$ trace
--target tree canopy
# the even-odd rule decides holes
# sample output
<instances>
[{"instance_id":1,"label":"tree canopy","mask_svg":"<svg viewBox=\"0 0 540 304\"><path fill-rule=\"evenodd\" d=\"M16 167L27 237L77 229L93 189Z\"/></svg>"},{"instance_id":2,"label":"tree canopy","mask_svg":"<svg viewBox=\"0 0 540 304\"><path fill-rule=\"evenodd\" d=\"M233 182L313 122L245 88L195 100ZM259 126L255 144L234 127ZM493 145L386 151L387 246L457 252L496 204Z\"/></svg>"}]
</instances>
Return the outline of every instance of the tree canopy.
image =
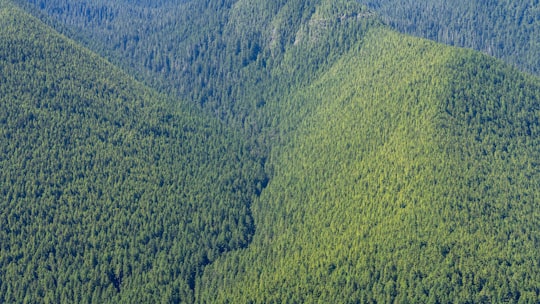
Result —
<instances>
[{"instance_id":1,"label":"tree canopy","mask_svg":"<svg viewBox=\"0 0 540 304\"><path fill-rule=\"evenodd\" d=\"M344 0L280 0L132 1L0 0L0 297L0 302L95 303L268 303L357 302L441 303L540 302L539 239L539 151L540 79L486 55L395 32L392 27L403 30L384 0L378 4ZM473 16L479 25L485 16L480 12ZM497 48L504 59L511 49ZM494 9L503 2L488 3Z\"/></svg>"}]
</instances>

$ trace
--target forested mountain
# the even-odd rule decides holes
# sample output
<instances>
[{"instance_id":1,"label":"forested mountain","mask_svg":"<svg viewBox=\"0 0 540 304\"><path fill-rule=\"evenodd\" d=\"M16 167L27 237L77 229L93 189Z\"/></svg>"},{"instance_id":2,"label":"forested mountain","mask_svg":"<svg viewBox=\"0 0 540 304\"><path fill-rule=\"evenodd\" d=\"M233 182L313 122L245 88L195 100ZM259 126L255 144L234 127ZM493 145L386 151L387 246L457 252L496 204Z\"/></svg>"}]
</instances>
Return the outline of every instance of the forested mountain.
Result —
<instances>
[{"instance_id":1,"label":"forested mountain","mask_svg":"<svg viewBox=\"0 0 540 304\"><path fill-rule=\"evenodd\" d=\"M540 2L536 0L490 0L486 1L476 0L469 1L449 0L432 0L422 1L400 0L358 0L381 14L386 22L402 32L419 36L452 45L476 49L516 65L526 71L540 75Z\"/></svg>"},{"instance_id":2,"label":"forested mountain","mask_svg":"<svg viewBox=\"0 0 540 304\"><path fill-rule=\"evenodd\" d=\"M154 91L141 85L107 62L56 33L2 0L0 12L0 303L160 302L193 301L192 291L195 279L206 265L225 252L247 246L254 231L249 203L257 193L256 183L263 180L262 167L250 158L249 145L230 129L183 104L175 105Z\"/></svg>"},{"instance_id":3,"label":"forested mountain","mask_svg":"<svg viewBox=\"0 0 540 304\"><path fill-rule=\"evenodd\" d=\"M540 176L538 171L539 147L540 82L485 56L469 51L456 49L376 28L320 78L290 98L300 103L317 104L309 118L303 120L284 145L273 149L268 166L273 169L273 178L253 208L257 230L253 242L248 248L223 257L206 269L197 291L197 297L201 302L260 303L488 303L505 302L538 303L540 294L539 241L540 213L538 207Z\"/></svg>"},{"instance_id":4,"label":"forested mountain","mask_svg":"<svg viewBox=\"0 0 540 304\"><path fill-rule=\"evenodd\" d=\"M0 302L53 302L340 303L359 302L440 303L511 302L534 303L540 302L540 276L539 153L540 80L486 55L396 33L376 13L354 0L294 0L118 1L12 0L36 19L4 0L0 0L1 175Z\"/></svg>"},{"instance_id":5,"label":"forested mountain","mask_svg":"<svg viewBox=\"0 0 540 304\"><path fill-rule=\"evenodd\" d=\"M354 1L286 0L265 2L252 0L160 1L111 1L93 0L75 3L65 0L38 1L34 0L15 0L42 17L69 36L83 42L88 47L134 73L138 78L155 87L176 94L187 100L193 100L230 123L248 124L247 130L264 128L250 119L258 109L277 94L266 96L271 92L280 91L294 80L302 79L311 73L298 71L299 76L284 82L273 89L268 89L284 76L275 77L286 54L292 52L299 36L305 29L318 29L318 34L326 32L330 18L312 19L318 5L327 5L336 15L332 19L337 21L350 20L352 15L337 16L345 2L349 8L356 6ZM477 49L516 65L527 71L538 74L540 67L540 8L538 1L449 1L435 0L421 1L386 0L378 1L360 0L383 18L384 22L401 31L453 45ZM328 56L347 48L339 44L352 42L347 31L341 29L317 40L332 46L332 52L327 47L322 49ZM305 64L300 66L316 69L317 65ZM302 50L302 56L308 56L312 52Z\"/></svg>"},{"instance_id":6,"label":"forested mountain","mask_svg":"<svg viewBox=\"0 0 540 304\"><path fill-rule=\"evenodd\" d=\"M180 96L197 104L219 118L244 130L251 135L261 134L275 117L273 110L264 109L267 104L278 103L298 87L316 78L319 72L330 65L360 37L368 24L380 22L368 11L353 1L299 0L265 1L241 0L211 1L109 1L91 0L76 4L65 0L39 1L16 0L19 4L67 35L77 40L131 72L139 79L158 89Z\"/></svg>"}]
</instances>

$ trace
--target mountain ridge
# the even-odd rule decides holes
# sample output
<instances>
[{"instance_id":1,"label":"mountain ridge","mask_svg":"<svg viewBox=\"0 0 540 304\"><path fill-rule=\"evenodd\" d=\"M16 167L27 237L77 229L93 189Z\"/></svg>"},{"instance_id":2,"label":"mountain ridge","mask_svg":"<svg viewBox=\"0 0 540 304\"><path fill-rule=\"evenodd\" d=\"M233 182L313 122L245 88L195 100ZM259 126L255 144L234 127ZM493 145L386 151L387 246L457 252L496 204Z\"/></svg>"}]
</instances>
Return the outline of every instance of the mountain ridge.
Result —
<instances>
[{"instance_id":1,"label":"mountain ridge","mask_svg":"<svg viewBox=\"0 0 540 304\"><path fill-rule=\"evenodd\" d=\"M0 238L0 302L36 301L57 302L113 301L118 302L192 301L194 281L206 265L225 252L247 246L254 231L249 203L257 194L257 175L264 179L261 166L250 155L250 146L241 135L187 103L173 102L166 97L142 85L114 66L62 36L7 2L2 1L0 40L0 108L1 193Z\"/></svg>"},{"instance_id":2,"label":"mountain ridge","mask_svg":"<svg viewBox=\"0 0 540 304\"><path fill-rule=\"evenodd\" d=\"M243 1L181 2L208 13L223 6L239 15L233 18L212 19L188 47L199 82L191 84L196 91L188 102L170 98L136 82L120 70L33 19L3 0L0 38L0 129L2 209L0 239L0 301L42 300L52 302L321 302L538 302L538 255L540 215L536 209L540 180L538 170L540 80L484 55L393 32L354 1L282 1L278 3ZM251 25L234 22L250 11L270 12ZM212 29L238 31L215 38ZM235 81L221 79L212 84L213 76L221 73ZM126 47L137 39L126 35Z\"/></svg>"},{"instance_id":3,"label":"mountain ridge","mask_svg":"<svg viewBox=\"0 0 540 304\"><path fill-rule=\"evenodd\" d=\"M269 160L274 169L273 178L253 210L258 229L248 249L224 256L206 270L197 299L204 302L209 300L251 302L344 302L353 299L363 302L430 302L522 300L534 302L538 295L534 286L539 274L529 271L535 267L535 248L539 240L535 227L539 215L534 209L538 177L534 163L521 162L537 158L538 125L529 133L527 124L513 126L515 139L505 146L497 147L497 134L505 134L505 128L488 128L493 134L477 134L478 123L468 117L474 110L464 109L465 100L451 95L453 80L459 76L474 82L489 84L492 80L473 75L477 70L470 57L497 70L506 69L498 75L521 75L488 58L468 51L449 48L377 29L369 33L364 46L351 52L303 94L325 101L300 126L283 148L276 148ZM476 109L475 120L492 111L504 117L522 116L523 121L536 121L540 86L537 79L532 81L519 77L496 82L503 87L492 87L503 96L515 96L508 90L514 85L527 88L529 97L519 101L510 113L505 108ZM519 288L500 274L509 271L518 271L522 277ZM461 124L453 124L448 112L451 108L463 115ZM421 55L413 62L407 52ZM508 267L517 263L526 263L524 267ZM518 178L524 187L517 191ZM345 67L357 73L343 73ZM231 261L246 261L239 266ZM461 104L452 108L451 102Z\"/></svg>"},{"instance_id":4,"label":"mountain ridge","mask_svg":"<svg viewBox=\"0 0 540 304\"><path fill-rule=\"evenodd\" d=\"M538 75L540 65L539 58L540 46L537 39L540 29L540 14L538 2L534 1L471 1L467 2L431 0L421 4L411 1L396 0L384 1L367 1L361 0L360 2L377 11L386 23L401 32L441 42L446 44L475 49L496 57L517 66L522 70Z\"/></svg>"}]
</instances>

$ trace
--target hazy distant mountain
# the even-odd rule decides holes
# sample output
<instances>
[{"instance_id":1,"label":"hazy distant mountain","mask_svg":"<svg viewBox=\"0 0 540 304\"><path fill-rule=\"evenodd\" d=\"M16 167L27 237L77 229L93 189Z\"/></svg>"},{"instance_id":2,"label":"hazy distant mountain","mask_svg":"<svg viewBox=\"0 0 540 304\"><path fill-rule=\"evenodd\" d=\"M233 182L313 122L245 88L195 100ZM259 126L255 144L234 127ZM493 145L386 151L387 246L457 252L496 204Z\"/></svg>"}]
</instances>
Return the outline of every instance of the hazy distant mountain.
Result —
<instances>
[{"instance_id":1,"label":"hazy distant mountain","mask_svg":"<svg viewBox=\"0 0 540 304\"><path fill-rule=\"evenodd\" d=\"M452 45L476 49L516 65L524 70L539 75L540 70L540 2L520 0L460 1L455 0L449 1L435 0L421 1L399 0L384 0L380 1L360 0L360 2L379 12L386 22L400 31Z\"/></svg>"}]
</instances>

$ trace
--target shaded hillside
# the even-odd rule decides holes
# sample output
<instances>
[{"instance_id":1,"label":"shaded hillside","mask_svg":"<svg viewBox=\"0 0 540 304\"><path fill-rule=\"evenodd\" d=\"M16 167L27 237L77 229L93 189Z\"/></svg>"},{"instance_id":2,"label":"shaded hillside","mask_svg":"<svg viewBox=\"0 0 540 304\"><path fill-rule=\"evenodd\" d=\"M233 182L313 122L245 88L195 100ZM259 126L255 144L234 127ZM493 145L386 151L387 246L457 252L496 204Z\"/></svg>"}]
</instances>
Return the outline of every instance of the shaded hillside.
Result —
<instances>
[{"instance_id":1,"label":"shaded hillside","mask_svg":"<svg viewBox=\"0 0 540 304\"><path fill-rule=\"evenodd\" d=\"M476 49L516 65L526 71L538 74L540 63L540 7L536 1L475 1L469 2L432 0L425 2L395 0L373 1L325 1L317 0L259 1L249 0L205 1L112 1L93 0L76 3L64 0L39 1L33 0L17 0L18 3L50 23L57 29L133 73L139 79L159 90L177 94L186 100L198 103L215 115L248 131L258 133L267 126L260 124L263 119L255 114L269 101L290 94L285 88L291 86L291 81L308 78L321 67L313 64L297 65L309 69L296 71L294 78L284 80L279 71L283 59L295 49L299 33L308 26L319 25L319 30L326 31L329 19L309 24L319 5L330 6L334 12L344 13L335 19L351 21L351 15L342 6L357 9L359 3L366 5L382 17L385 22L400 31L448 44ZM342 50L347 50L347 44L355 41L349 26L317 40L324 43L329 42L330 48L321 48L317 62L331 61ZM293 56L297 62L310 53L302 51L302 57Z\"/></svg>"},{"instance_id":2,"label":"shaded hillside","mask_svg":"<svg viewBox=\"0 0 540 304\"><path fill-rule=\"evenodd\" d=\"M424 1L394 0L359 0L381 14L387 23L402 32L453 45L476 49L516 65L524 70L539 75L540 71L540 3L536 1L519 0L461 1L432 0Z\"/></svg>"},{"instance_id":3,"label":"shaded hillside","mask_svg":"<svg viewBox=\"0 0 540 304\"><path fill-rule=\"evenodd\" d=\"M173 93L188 99L187 103L172 101L141 85L96 55L84 50L5 2L0 0L0 95L1 203L0 230L0 302L43 301L56 302L137 302L300 303L395 302L404 303L539 302L539 217L538 213L540 81L484 55L394 33L355 0L284 1L99 1L16 1L19 5L164 93ZM202 112L219 118L228 125L202 116ZM271 180L265 180L260 163ZM196 103L205 111L194 110Z\"/></svg>"},{"instance_id":4,"label":"shaded hillside","mask_svg":"<svg viewBox=\"0 0 540 304\"><path fill-rule=\"evenodd\" d=\"M254 231L249 203L256 194L256 182L263 179L261 166L250 159L249 145L222 124L182 104L174 105L155 92L141 85L110 64L49 29L5 1L0 1L0 190L0 302L160 302L193 301L192 289L204 266L225 252L247 246Z\"/></svg>"},{"instance_id":5,"label":"shaded hillside","mask_svg":"<svg viewBox=\"0 0 540 304\"><path fill-rule=\"evenodd\" d=\"M494 60L473 52L446 47L423 40L403 36L375 28L362 43L341 58L325 75L294 97L299 102L318 106L288 138L286 146L274 148L268 165L273 168L273 178L253 208L257 231L248 249L226 255L207 268L196 292L199 302L267 303L358 302L438 303L511 302L537 303L540 295L537 284L540 280L538 260L540 214L537 209L540 179L538 171L539 146L540 83Z\"/></svg>"},{"instance_id":6,"label":"shaded hillside","mask_svg":"<svg viewBox=\"0 0 540 304\"><path fill-rule=\"evenodd\" d=\"M47 2L19 0L15 1L68 35L106 57L159 90L172 93L200 105L214 115L244 130L250 135L260 135L269 126L276 115L272 110L264 109L267 104L280 103L299 87L314 79L360 38L367 25L379 22L366 9L352 1L302 1L298 0L278 1L255 1L251 0L223 1L164 1L156 3L145 1L109 1L91 0L77 5L65 0L55 0Z\"/></svg>"}]
</instances>

